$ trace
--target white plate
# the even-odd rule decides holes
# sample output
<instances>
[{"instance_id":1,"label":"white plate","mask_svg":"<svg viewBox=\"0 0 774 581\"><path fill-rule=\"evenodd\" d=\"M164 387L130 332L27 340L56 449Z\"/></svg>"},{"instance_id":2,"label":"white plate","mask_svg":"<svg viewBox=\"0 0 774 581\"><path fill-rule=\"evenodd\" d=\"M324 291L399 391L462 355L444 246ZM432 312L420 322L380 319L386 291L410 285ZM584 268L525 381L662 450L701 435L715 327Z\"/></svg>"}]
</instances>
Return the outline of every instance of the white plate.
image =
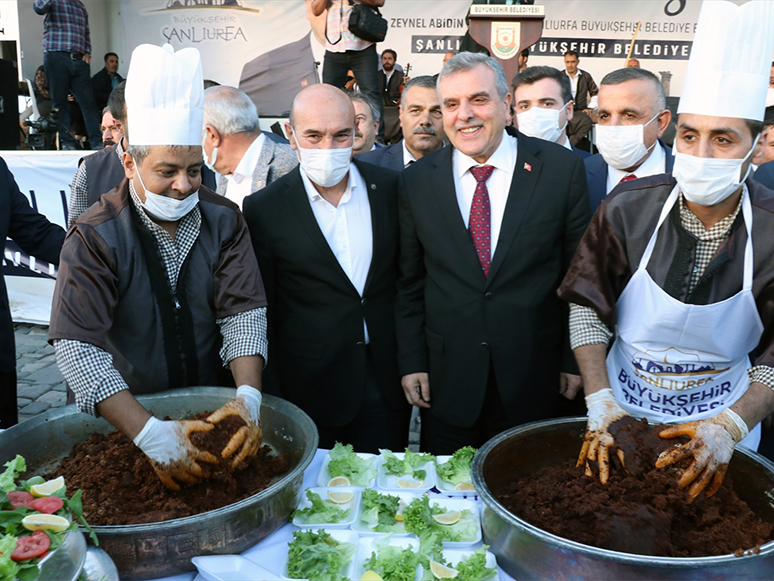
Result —
<instances>
[{"instance_id":1,"label":"white plate","mask_svg":"<svg viewBox=\"0 0 774 581\"><path fill-rule=\"evenodd\" d=\"M395 537L406 536L409 534L404 532L385 533L373 531L364 523L360 520L362 513L364 510L364 504L361 497L360 505L356 519L351 526L352 530L357 532L362 535L368 535L372 536L377 535L384 535L391 534ZM404 492L391 492L376 490L379 493L397 497L404 501L407 505L416 498L420 497L422 494L418 494L402 491Z\"/></svg>"},{"instance_id":2,"label":"white plate","mask_svg":"<svg viewBox=\"0 0 774 581\"><path fill-rule=\"evenodd\" d=\"M470 500L455 499L439 497L430 497L430 507L437 505L445 509L446 512L469 510L472 514L473 518L476 523L476 533L474 539L467 541L451 542L453 541L443 541L444 548L462 548L471 546L482 540L480 514L478 504Z\"/></svg>"},{"instance_id":3,"label":"white plate","mask_svg":"<svg viewBox=\"0 0 774 581\"><path fill-rule=\"evenodd\" d=\"M330 462L330 453L325 456L317 481L319 487L327 487L327 484L330 480L332 478L328 470L328 466ZM375 465L376 459L376 455L368 453L356 453L360 458L371 459ZM361 488L366 487L373 487L376 477L364 485L358 485L352 484L352 486L357 486Z\"/></svg>"},{"instance_id":4,"label":"white plate","mask_svg":"<svg viewBox=\"0 0 774 581\"><path fill-rule=\"evenodd\" d=\"M365 537L360 539L357 552L355 559L355 575L353 579L360 579L367 569L364 566L366 561L370 559L371 555L374 550L373 543L377 537ZM387 545L405 548L410 548L416 553L419 549L419 541L415 538L401 537L403 538L391 538ZM420 581L422 574L422 568L419 564L416 569L416 581Z\"/></svg>"},{"instance_id":5,"label":"white plate","mask_svg":"<svg viewBox=\"0 0 774 581\"><path fill-rule=\"evenodd\" d=\"M410 475L400 476L400 477L386 473L383 465L384 457L380 454L377 466L378 471L377 484L381 489L398 492L410 491L419 492L424 492L432 488L436 485L436 478L434 462L432 460L425 462L418 467L425 470L427 474L421 486L414 488L406 488L398 486L397 481L400 478L413 479ZM405 456L405 452L394 453L397 458L402 460Z\"/></svg>"},{"instance_id":6,"label":"white plate","mask_svg":"<svg viewBox=\"0 0 774 581\"><path fill-rule=\"evenodd\" d=\"M337 505L340 509L349 510L349 517L336 523L306 524L303 517L294 517L292 523L299 528L346 528L350 526L358 516L359 510L361 489L357 487L315 487L304 490L302 494L302 498L297 508L302 509L311 506L311 503L306 496L306 490L309 490L319 495L324 501L329 500L328 495L328 491L349 492L353 492L353 497L348 503Z\"/></svg>"},{"instance_id":7,"label":"white plate","mask_svg":"<svg viewBox=\"0 0 774 581\"><path fill-rule=\"evenodd\" d=\"M331 537L341 543L350 543L357 547L358 543L358 534L352 531L342 530L331 530L329 533ZM354 580L353 573L355 566L354 558L344 570L341 577L346 577ZM286 554L282 570L282 578L287 580L292 579L288 575L287 565L288 558ZM298 581L309 581L307 580L295 580Z\"/></svg>"},{"instance_id":8,"label":"white plate","mask_svg":"<svg viewBox=\"0 0 774 581\"><path fill-rule=\"evenodd\" d=\"M442 552L444 557L449 563L452 568L456 568L460 561L474 554L474 550L464 550L446 549ZM491 568L495 568L495 573L486 581L497 579L497 564L495 555L488 551L485 552L486 563L486 567Z\"/></svg>"},{"instance_id":9,"label":"white plate","mask_svg":"<svg viewBox=\"0 0 774 581\"><path fill-rule=\"evenodd\" d=\"M249 560L238 555L212 555L192 558L192 562L197 568L202 577L208 581L242 581L246 580L255 581L270 581L276 579L276 574L270 572Z\"/></svg>"},{"instance_id":10,"label":"white plate","mask_svg":"<svg viewBox=\"0 0 774 581\"><path fill-rule=\"evenodd\" d=\"M442 479L436 471L436 488L443 494L447 496L470 498L476 499L477 495L475 491L471 490L467 491L462 491L454 490L454 485ZM438 465L444 464L450 460L452 456L450 455L443 455L435 457Z\"/></svg>"}]
</instances>

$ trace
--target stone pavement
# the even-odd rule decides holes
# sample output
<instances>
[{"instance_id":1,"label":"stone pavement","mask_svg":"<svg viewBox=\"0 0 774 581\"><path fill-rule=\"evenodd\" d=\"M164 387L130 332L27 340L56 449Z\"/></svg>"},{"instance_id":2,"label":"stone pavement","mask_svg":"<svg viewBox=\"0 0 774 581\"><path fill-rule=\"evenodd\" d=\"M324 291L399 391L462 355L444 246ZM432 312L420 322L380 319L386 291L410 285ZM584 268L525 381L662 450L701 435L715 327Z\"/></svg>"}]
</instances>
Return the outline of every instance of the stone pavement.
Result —
<instances>
[{"instance_id":1,"label":"stone pavement","mask_svg":"<svg viewBox=\"0 0 774 581\"><path fill-rule=\"evenodd\" d=\"M20 422L55 408L64 406L66 399L65 381L58 368L54 350L47 342L48 327L24 323L14 323L16 347L17 391L17 403ZM412 449L418 452L419 438L419 417L415 408L412 418L409 438Z\"/></svg>"}]
</instances>

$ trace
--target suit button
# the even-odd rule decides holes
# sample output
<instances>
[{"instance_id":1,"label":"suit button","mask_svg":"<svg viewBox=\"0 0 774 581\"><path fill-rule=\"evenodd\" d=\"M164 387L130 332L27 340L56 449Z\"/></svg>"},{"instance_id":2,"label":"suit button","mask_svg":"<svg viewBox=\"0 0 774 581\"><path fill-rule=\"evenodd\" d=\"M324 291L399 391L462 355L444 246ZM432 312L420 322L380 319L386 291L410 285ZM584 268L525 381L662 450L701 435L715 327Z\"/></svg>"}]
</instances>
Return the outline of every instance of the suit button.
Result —
<instances>
[{"instance_id":1,"label":"suit button","mask_svg":"<svg viewBox=\"0 0 774 581\"><path fill-rule=\"evenodd\" d=\"M357 347L365 346L365 343L361 341L358 341L356 344Z\"/></svg>"},{"instance_id":2,"label":"suit button","mask_svg":"<svg viewBox=\"0 0 774 581\"><path fill-rule=\"evenodd\" d=\"M361 304L361 306L365 306L366 302L366 298L362 298L360 302Z\"/></svg>"},{"instance_id":3,"label":"suit button","mask_svg":"<svg viewBox=\"0 0 774 581\"><path fill-rule=\"evenodd\" d=\"M490 292L486 292L484 296L485 299L491 299L492 297L492 293Z\"/></svg>"},{"instance_id":4,"label":"suit button","mask_svg":"<svg viewBox=\"0 0 774 581\"><path fill-rule=\"evenodd\" d=\"M481 350L484 351L488 351L489 347L488 343L484 342L482 342L480 346Z\"/></svg>"}]
</instances>

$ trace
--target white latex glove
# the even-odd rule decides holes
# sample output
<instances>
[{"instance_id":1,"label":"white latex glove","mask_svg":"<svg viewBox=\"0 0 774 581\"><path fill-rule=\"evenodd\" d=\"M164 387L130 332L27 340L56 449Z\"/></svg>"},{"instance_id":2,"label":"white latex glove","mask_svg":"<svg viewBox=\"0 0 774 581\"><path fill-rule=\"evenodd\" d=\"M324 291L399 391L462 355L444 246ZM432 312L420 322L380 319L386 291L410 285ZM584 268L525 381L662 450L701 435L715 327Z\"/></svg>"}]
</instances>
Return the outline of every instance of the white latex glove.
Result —
<instances>
[{"instance_id":1,"label":"white latex glove","mask_svg":"<svg viewBox=\"0 0 774 581\"><path fill-rule=\"evenodd\" d=\"M196 461L202 461L218 464L217 458L208 452L196 448L189 439L193 432L207 432L213 429L214 425L201 421L163 421L151 416L133 442L145 453L163 484L171 490L179 491L180 487L174 478L188 484L210 476Z\"/></svg>"},{"instance_id":2,"label":"white latex glove","mask_svg":"<svg viewBox=\"0 0 774 581\"><path fill-rule=\"evenodd\" d=\"M586 460L598 461L600 482L605 485L609 477L609 450L614 444L613 438L609 431L609 425L629 414L622 409L615 398L611 388L605 388L585 397L588 410L587 429L583 445L578 459L577 466L586 463L586 474L591 476L592 472ZM623 452L619 450L618 455L620 462L624 463Z\"/></svg>"},{"instance_id":3,"label":"white latex glove","mask_svg":"<svg viewBox=\"0 0 774 581\"><path fill-rule=\"evenodd\" d=\"M692 439L687 443L662 452L656 463L656 467L660 469L679 461L689 456L693 456L693 462L678 481L681 489L693 483L689 490L689 504L713 481L707 492L708 497L713 495L721 485L736 444L747 436L749 432L747 424L729 407L713 417L670 427L660 432L661 438L670 438L678 436L688 436Z\"/></svg>"},{"instance_id":4,"label":"white latex glove","mask_svg":"<svg viewBox=\"0 0 774 581\"><path fill-rule=\"evenodd\" d=\"M208 417L206 421L216 424L230 416L237 416L243 419L246 425L241 427L232 437L221 453L222 458L227 459L237 451L241 445L241 450L231 464L234 468L247 457L257 454L261 444L262 434L260 411L262 396L260 391L248 385L242 385L237 390L236 397L227 403Z\"/></svg>"}]
</instances>

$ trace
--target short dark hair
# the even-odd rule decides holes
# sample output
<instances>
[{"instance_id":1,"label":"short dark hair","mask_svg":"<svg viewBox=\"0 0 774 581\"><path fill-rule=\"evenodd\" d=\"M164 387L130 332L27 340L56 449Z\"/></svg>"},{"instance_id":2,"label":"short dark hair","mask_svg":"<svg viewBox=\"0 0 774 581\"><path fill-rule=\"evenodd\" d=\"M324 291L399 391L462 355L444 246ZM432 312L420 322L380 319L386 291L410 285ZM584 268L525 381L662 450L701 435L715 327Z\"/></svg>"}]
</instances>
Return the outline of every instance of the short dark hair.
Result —
<instances>
[{"instance_id":1,"label":"short dark hair","mask_svg":"<svg viewBox=\"0 0 774 581\"><path fill-rule=\"evenodd\" d=\"M119 58L117 54L113 52L109 52L104 55L104 62L107 62L108 58L112 56L116 57L117 60Z\"/></svg>"},{"instance_id":2,"label":"short dark hair","mask_svg":"<svg viewBox=\"0 0 774 581\"><path fill-rule=\"evenodd\" d=\"M528 57L530 55L530 51L529 48L527 48L522 51L521 50L520 56L524 57Z\"/></svg>"},{"instance_id":3,"label":"short dark hair","mask_svg":"<svg viewBox=\"0 0 774 581\"><path fill-rule=\"evenodd\" d=\"M752 138L755 139L763 130L765 125L764 121L753 120L749 119L744 119L744 120L750 131Z\"/></svg>"},{"instance_id":4,"label":"short dark hair","mask_svg":"<svg viewBox=\"0 0 774 581\"><path fill-rule=\"evenodd\" d=\"M383 55L386 53L391 53L393 56L394 60L398 61L397 60L397 54L395 50L391 49L388 48L388 49L383 50L381 54Z\"/></svg>"},{"instance_id":5,"label":"short dark hair","mask_svg":"<svg viewBox=\"0 0 774 581\"><path fill-rule=\"evenodd\" d=\"M622 68L611 72L604 76L599 86L608 85L615 85L634 80L643 80L651 82L656 89L657 95L657 107L658 111L663 111L666 107L666 98L664 90L660 80L652 73L646 69L630 68Z\"/></svg>"},{"instance_id":6,"label":"short dark hair","mask_svg":"<svg viewBox=\"0 0 774 581\"><path fill-rule=\"evenodd\" d=\"M372 97L358 91L348 93L348 95L352 101L360 101L364 103L368 106L371 111L373 119L375 123L380 123L381 117L379 106Z\"/></svg>"},{"instance_id":7,"label":"short dark hair","mask_svg":"<svg viewBox=\"0 0 774 581\"><path fill-rule=\"evenodd\" d=\"M435 77L427 75L421 75L423 76L412 77L410 81L404 85L403 94L406 94L409 89L413 87L417 87L435 90L437 89L437 80ZM406 101L401 99L401 109L403 109L403 105Z\"/></svg>"},{"instance_id":8,"label":"short dark hair","mask_svg":"<svg viewBox=\"0 0 774 581\"><path fill-rule=\"evenodd\" d=\"M122 123L125 136L127 133L127 122L125 94L126 81L122 81L112 90L108 99L107 106L113 118Z\"/></svg>"},{"instance_id":9,"label":"short dark hair","mask_svg":"<svg viewBox=\"0 0 774 581\"><path fill-rule=\"evenodd\" d=\"M559 84L562 98L564 103L569 102L572 98L571 85L568 77L555 68L547 66L537 66L533 67L529 67L515 76L511 84L513 94L519 86L530 85L547 78L555 80Z\"/></svg>"},{"instance_id":10,"label":"short dark hair","mask_svg":"<svg viewBox=\"0 0 774 581\"><path fill-rule=\"evenodd\" d=\"M763 124L768 127L769 126L774 125L774 105L773 105L766 108L765 111Z\"/></svg>"},{"instance_id":11,"label":"short dark hair","mask_svg":"<svg viewBox=\"0 0 774 581\"><path fill-rule=\"evenodd\" d=\"M573 56L579 59L579 55L577 51L569 50L564 53L564 57L568 56Z\"/></svg>"}]
</instances>

